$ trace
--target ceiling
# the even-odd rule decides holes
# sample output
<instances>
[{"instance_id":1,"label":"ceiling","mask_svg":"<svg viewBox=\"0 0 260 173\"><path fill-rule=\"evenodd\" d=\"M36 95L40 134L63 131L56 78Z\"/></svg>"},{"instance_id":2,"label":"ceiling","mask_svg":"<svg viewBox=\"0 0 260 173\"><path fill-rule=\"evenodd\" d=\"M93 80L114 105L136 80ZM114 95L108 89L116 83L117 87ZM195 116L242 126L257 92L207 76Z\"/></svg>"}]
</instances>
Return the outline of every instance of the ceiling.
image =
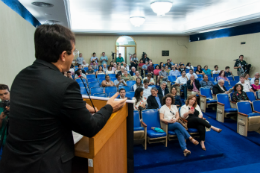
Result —
<instances>
[{"instance_id":1,"label":"ceiling","mask_svg":"<svg viewBox=\"0 0 260 173\"><path fill-rule=\"evenodd\" d=\"M177 0L173 0L173 5L169 13L164 16L157 16L150 7L151 0L18 0L40 21L38 22L43 23L47 20L58 20L61 24L70 28L76 33L93 34L105 34L128 35L154 35L188 35L214 29L218 29L237 26L256 22L260 21L260 0ZM144 16L146 20L144 24L139 27L134 27L129 20L130 16ZM31 3L36 1L41 2L47 2L52 4L55 6L48 8L43 8L34 6Z\"/></svg>"}]
</instances>

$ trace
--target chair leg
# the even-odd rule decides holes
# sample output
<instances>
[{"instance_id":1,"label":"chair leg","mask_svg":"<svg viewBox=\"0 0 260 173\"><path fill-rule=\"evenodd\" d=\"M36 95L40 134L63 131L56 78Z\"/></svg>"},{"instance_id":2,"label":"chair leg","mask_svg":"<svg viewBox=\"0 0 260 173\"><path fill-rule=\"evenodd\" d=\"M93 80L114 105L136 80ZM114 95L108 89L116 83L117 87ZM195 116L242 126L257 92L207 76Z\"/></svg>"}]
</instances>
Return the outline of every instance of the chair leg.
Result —
<instances>
[{"instance_id":1,"label":"chair leg","mask_svg":"<svg viewBox=\"0 0 260 173\"><path fill-rule=\"evenodd\" d=\"M238 133L243 136L246 136L247 138L248 126L248 117L243 116L238 114L237 119L237 133Z\"/></svg>"},{"instance_id":2,"label":"chair leg","mask_svg":"<svg viewBox=\"0 0 260 173\"><path fill-rule=\"evenodd\" d=\"M220 122L224 123L224 119L225 115L224 106L223 105L219 105L218 103L217 107L217 111L216 120Z\"/></svg>"},{"instance_id":3,"label":"chair leg","mask_svg":"<svg viewBox=\"0 0 260 173\"><path fill-rule=\"evenodd\" d=\"M165 147L167 147L168 142L167 137L166 135L165 140Z\"/></svg>"}]
</instances>

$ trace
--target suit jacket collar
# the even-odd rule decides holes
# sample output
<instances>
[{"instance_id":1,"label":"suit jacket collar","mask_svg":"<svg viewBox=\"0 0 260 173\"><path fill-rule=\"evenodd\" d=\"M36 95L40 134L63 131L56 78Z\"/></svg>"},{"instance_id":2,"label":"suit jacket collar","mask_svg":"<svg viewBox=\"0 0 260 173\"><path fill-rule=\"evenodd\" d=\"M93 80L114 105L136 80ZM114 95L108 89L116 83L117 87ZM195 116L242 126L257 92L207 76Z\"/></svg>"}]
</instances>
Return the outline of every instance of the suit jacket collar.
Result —
<instances>
[{"instance_id":1,"label":"suit jacket collar","mask_svg":"<svg viewBox=\"0 0 260 173\"><path fill-rule=\"evenodd\" d=\"M60 73L60 70L54 65L53 64L40 59L36 59L33 64L42 65L49 67L51 69L56 70L54 71L59 71Z\"/></svg>"}]
</instances>

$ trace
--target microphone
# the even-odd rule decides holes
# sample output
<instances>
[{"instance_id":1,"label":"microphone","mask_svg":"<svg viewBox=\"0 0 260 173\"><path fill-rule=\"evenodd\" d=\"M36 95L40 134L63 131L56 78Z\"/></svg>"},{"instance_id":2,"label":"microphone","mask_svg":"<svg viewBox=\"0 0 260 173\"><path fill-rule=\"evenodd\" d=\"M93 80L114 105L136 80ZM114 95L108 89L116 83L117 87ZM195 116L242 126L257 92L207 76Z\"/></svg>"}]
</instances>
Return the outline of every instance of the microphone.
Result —
<instances>
[{"instance_id":1,"label":"microphone","mask_svg":"<svg viewBox=\"0 0 260 173\"><path fill-rule=\"evenodd\" d=\"M92 106L94 108L95 114L97 112L91 99L86 86L83 80L82 81L82 76L80 76L80 78L83 84L88 95L91 102Z\"/></svg>"}]
</instances>

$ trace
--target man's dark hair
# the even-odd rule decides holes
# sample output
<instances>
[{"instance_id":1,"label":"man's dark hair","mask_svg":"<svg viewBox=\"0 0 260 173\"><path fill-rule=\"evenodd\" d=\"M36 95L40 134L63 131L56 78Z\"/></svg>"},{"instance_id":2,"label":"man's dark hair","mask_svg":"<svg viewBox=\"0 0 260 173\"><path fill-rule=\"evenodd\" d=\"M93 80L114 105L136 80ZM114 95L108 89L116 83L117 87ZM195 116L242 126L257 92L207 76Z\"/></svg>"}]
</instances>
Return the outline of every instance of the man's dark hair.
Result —
<instances>
[{"instance_id":1,"label":"man's dark hair","mask_svg":"<svg viewBox=\"0 0 260 173\"><path fill-rule=\"evenodd\" d=\"M120 88L119 90L119 94L122 90L126 90L124 88Z\"/></svg>"},{"instance_id":2,"label":"man's dark hair","mask_svg":"<svg viewBox=\"0 0 260 173\"><path fill-rule=\"evenodd\" d=\"M36 59L40 59L49 62L57 62L59 58L59 57L63 51L67 51L67 54L70 55L73 53L72 50L73 49L72 42L75 44L75 37L71 30L63 26L56 24L52 25L44 24L45 25L40 25L36 30L34 35L35 51L35 55Z\"/></svg>"},{"instance_id":3,"label":"man's dark hair","mask_svg":"<svg viewBox=\"0 0 260 173\"><path fill-rule=\"evenodd\" d=\"M80 66L82 66L82 64L78 64L78 68Z\"/></svg>"},{"instance_id":4,"label":"man's dark hair","mask_svg":"<svg viewBox=\"0 0 260 173\"><path fill-rule=\"evenodd\" d=\"M4 84L0 84L0 90L8 90L9 92L9 87L8 86Z\"/></svg>"},{"instance_id":5,"label":"man's dark hair","mask_svg":"<svg viewBox=\"0 0 260 173\"><path fill-rule=\"evenodd\" d=\"M116 78L117 78L122 75L120 74L116 74Z\"/></svg>"},{"instance_id":6,"label":"man's dark hair","mask_svg":"<svg viewBox=\"0 0 260 173\"><path fill-rule=\"evenodd\" d=\"M259 81L259 79L255 78L254 82L255 81Z\"/></svg>"},{"instance_id":7,"label":"man's dark hair","mask_svg":"<svg viewBox=\"0 0 260 173\"><path fill-rule=\"evenodd\" d=\"M215 65L214 68L218 67L218 65Z\"/></svg>"},{"instance_id":8,"label":"man's dark hair","mask_svg":"<svg viewBox=\"0 0 260 173\"><path fill-rule=\"evenodd\" d=\"M230 68L231 67L227 66L226 65L225 70L230 69Z\"/></svg>"},{"instance_id":9,"label":"man's dark hair","mask_svg":"<svg viewBox=\"0 0 260 173\"><path fill-rule=\"evenodd\" d=\"M184 69L181 73L181 75L184 71L186 73Z\"/></svg>"},{"instance_id":10,"label":"man's dark hair","mask_svg":"<svg viewBox=\"0 0 260 173\"><path fill-rule=\"evenodd\" d=\"M144 84L149 83L149 80L147 79L146 78L143 82Z\"/></svg>"},{"instance_id":11,"label":"man's dark hair","mask_svg":"<svg viewBox=\"0 0 260 173\"><path fill-rule=\"evenodd\" d=\"M193 71L193 69L188 70L191 71Z\"/></svg>"},{"instance_id":12,"label":"man's dark hair","mask_svg":"<svg viewBox=\"0 0 260 173\"><path fill-rule=\"evenodd\" d=\"M245 55L240 55L239 58L242 56L243 58L244 56Z\"/></svg>"}]
</instances>

